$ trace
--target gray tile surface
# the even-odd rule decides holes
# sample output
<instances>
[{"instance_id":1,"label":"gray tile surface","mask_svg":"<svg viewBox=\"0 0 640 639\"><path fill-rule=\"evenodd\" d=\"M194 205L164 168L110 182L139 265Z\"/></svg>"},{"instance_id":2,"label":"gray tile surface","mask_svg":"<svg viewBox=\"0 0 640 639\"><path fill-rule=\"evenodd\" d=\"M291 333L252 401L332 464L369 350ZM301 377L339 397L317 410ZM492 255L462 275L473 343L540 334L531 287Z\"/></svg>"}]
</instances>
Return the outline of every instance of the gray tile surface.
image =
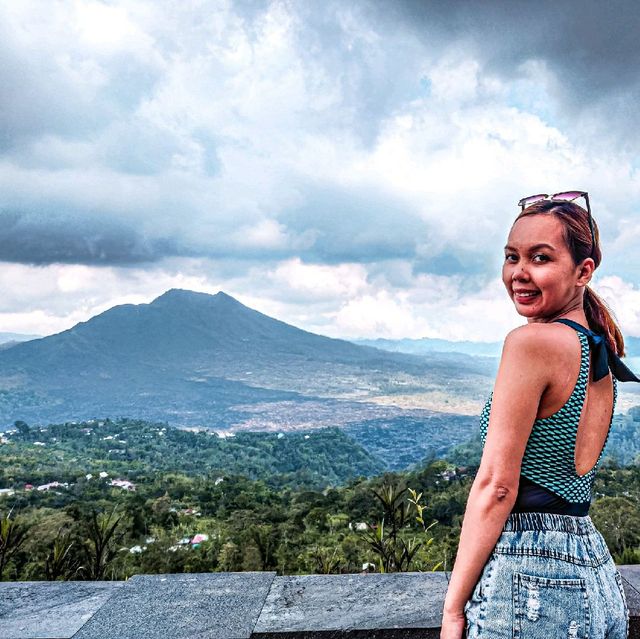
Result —
<instances>
[{"instance_id":1,"label":"gray tile surface","mask_svg":"<svg viewBox=\"0 0 640 639\"><path fill-rule=\"evenodd\" d=\"M616 566L627 585L638 593L640 594L640 565L618 565ZM637 613L640 613L639 609Z\"/></svg>"},{"instance_id":2,"label":"gray tile surface","mask_svg":"<svg viewBox=\"0 0 640 639\"><path fill-rule=\"evenodd\" d=\"M122 582L55 582L0 582L0 639L68 639L122 586Z\"/></svg>"},{"instance_id":3,"label":"gray tile surface","mask_svg":"<svg viewBox=\"0 0 640 639\"><path fill-rule=\"evenodd\" d=\"M345 630L351 631L349 636L375 637L380 630L380 636L390 636L389 629L437 629L440 625L442 608L447 586L446 576L443 572L405 573L354 575L301 575L276 577L255 628L256 637L283 636L288 633L296 632L296 637L304 635L298 633L325 633L321 636L341 636ZM405 636L419 636L414 631ZM429 636L423 631L422 637Z\"/></svg>"},{"instance_id":4,"label":"gray tile surface","mask_svg":"<svg viewBox=\"0 0 640 639\"><path fill-rule=\"evenodd\" d=\"M73 638L80 639L249 639L276 572L228 572L223 573L174 574L170 575L137 575L131 578L87 623Z\"/></svg>"},{"instance_id":5,"label":"gray tile surface","mask_svg":"<svg viewBox=\"0 0 640 639\"><path fill-rule=\"evenodd\" d=\"M356 575L299 575L278 577L272 572L240 572L167 575L138 575L125 582L0 582L0 639L169 639L342 639L437 639L447 582L446 573L407 573ZM622 575L631 615L629 639L640 639L640 565L617 566Z\"/></svg>"},{"instance_id":6,"label":"gray tile surface","mask_svg":"<svg viewBox=\"0 0 640 639\"><path fill-rule=\"evenodd\" d=\"M640 639L640 565L618 565L617 567L623 579L623 584L625 589L625 593L630 613L629 639Z\"/></svg>"}]
</instances>

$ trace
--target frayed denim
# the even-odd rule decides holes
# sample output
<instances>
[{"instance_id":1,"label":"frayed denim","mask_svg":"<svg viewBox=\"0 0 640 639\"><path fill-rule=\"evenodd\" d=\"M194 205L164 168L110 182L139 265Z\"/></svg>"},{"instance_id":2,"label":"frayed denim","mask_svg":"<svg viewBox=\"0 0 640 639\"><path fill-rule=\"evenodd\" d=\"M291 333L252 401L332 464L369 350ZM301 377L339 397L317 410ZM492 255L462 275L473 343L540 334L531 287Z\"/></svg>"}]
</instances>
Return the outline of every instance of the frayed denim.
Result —
<instances>
[{"instance_id":1,"label":"frayed denim","mask_svg":"<svg viewBox=\"0 0 640 639\"><path fill-rule=\"evenodd\" d=\"M465 636L469 639L481 638L488 639L628 639L629 611L623 588L621 576L614 563L605 541L589 516L577 516L539 512L517 512L510 514L465 608L467 623Z\"/></svg>"}]
</instances>

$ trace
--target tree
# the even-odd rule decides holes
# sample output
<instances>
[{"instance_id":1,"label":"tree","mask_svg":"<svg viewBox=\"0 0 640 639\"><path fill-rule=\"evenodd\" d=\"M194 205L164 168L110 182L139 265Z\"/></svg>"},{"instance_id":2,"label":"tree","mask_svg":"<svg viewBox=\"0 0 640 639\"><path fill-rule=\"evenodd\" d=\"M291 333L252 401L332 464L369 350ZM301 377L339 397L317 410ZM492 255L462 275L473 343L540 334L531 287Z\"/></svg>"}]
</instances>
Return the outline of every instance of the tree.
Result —
<instances>
[{"instance_id":1,"label":"tree","mask_svg":"<svg viewBox=\"0 0 640 639\"><path fill-rule=\"evenodd\" d=\"M78 558L73 556L72 551L75 542L70 539L69 535L62 535L55 539L51 548L45 560L45 576L48 581L54 581L59 579L68 580L72 579L81 573L83 569L80 565Z\"/></svg>"},{"instance_id":2,"label":"tree","mask_svg":"<svg viewBox=\"0 0 640 639\"><path fill-rule=\"evenodd\" d=\"M10 513L0 520L0 581L2 580L5 569L10 559L15 555L26 539L28 529L15 519L12 519Z\"/></svg>"},{"instance_id":3,"label":"tree","mask_svg":"<svg viewBox=\"0 0 640 639\"><path fill-rule=\"evenodd\" d=\"M123 514L114 519L117 506L108 514L96 512L92 507L91 516L86 526L86 530L89 539L85 541L85 548L88 560L87 570L89 579L94 580L103 580L107 575L108 569L112 567L112 563L117 553L117 542L124 536L124 531L119 529Z\"/></svg>"},{"instance_id":4,"label":"tree","mask_svg":"<svg viewBox=\"0 0 640 639\"><path fill-rule=\"evenodd\" d=\"M338 545L332 548L316 544L316 545L306 551L303 555L303 559L313 562L315 572L318 574L329 574L339 572L339 567L344 564L345 558Z\"/></svg>"},{"instance_id":5,"label":"tree","mask_svg":"<svg viewBox=\"0 0 640 639\"><path fill-rule=\"evenodd\" d=\"M379 490L371 489L373 494L379 501L383 508L383 515L381 521L373 527L373 531L366 530L362 535L378 556L380 572L393 572L402 571L403 567L408 565L416 549L407 547L403 540L399 535L399 531L407 522L407 512L404 505L404 496L407 489L399 484L386 483Z\"/></svg>"},{"instance_id":6,"label":"tree","mask_svg":"<svg viewBox=\"0 0 640 639\"><path fill-rule=\"evenodd\" d=\"M274 553L277 547L278 541L277 529L273 525L267 524L254 524L249 528L250 535L252 540L259 552L262 566L260 570L269 570L271 566L275 563L274 558Z\"/></svg>"},{"instance_id":7,"label":"tree","mask_svg":"<svg viewBox=\"0 0 640 639\"><path fill-rule=\"evenodd\" d=\"M30 432L30 428L27 423L21 420L19 420L14 422L14 426L17 430L23 440L25 441L28 439Z\"/></svg>"},{"instance_id":8,"label":"tree","mask_svg":"<svg viewBox=\"0 0 640 639\"><path fill-rule=\"evenodd\" d=\"M400 482L396 484L387 483L383 485L379 491L372 489L373 493L383 506L383 516L381 521L374 527L373 531L366 531L362 534L373 550L379 557L379 567L381 572L397 572L410 570L412 563L418 552L424 546L425 542L413 536L406 540L401 531L409 526L412 509L417 511L416 519L425 533L437 522L425 527L422 516L424 508L419 502L422 496L404 486ZM407 491L410 491L411 499L405 500ZM430 545L432 538L427 540L426 545Z\"/></svg>"},{"instance_id":9,"label":"tree","mask_svg":"<svg viewBox=\"0 0 640 639\"><path fill-rule=\"evenodd\" d=\"M640 544L640 514L637 503L624 497L602 497L594 502L592 506L591 515L595 525L600 530L612 554L619 554L628 548L633 548Z\"/></svg>"},{"instance_id":10,"label":"tree","mask_svg":"<svg viewBox=\"0 0 640 639\"><path fill-rule=\"evenodd\" d=\"M218 562L219 568L223 571L230 572L237 571L240 569L242 562L242 554L238 545L231 541L227 541L222 547L218 556Z\"/></svg>"}]
</instances>

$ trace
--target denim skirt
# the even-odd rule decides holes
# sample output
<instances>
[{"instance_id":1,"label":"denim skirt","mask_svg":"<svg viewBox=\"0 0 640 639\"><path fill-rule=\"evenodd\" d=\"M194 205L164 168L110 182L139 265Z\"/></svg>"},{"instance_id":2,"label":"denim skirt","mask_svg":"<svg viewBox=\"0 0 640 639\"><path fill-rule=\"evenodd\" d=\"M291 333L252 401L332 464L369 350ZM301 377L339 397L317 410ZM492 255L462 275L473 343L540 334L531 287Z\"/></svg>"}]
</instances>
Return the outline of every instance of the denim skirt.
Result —
<instances>
[{"instance_id":1,"label":"denim skirt","mask_svg":"<svg viewBox=\"0 0 640 639\"><path fill-rule=\"evenodd\" d=\"M589 517L537 512L517 512L509 515L497 542L464 609L467 622L464 636L470 639L623 639L628 637L629 612L620 574L615 565L605 541Z\"/></svg>"}]
</instances>

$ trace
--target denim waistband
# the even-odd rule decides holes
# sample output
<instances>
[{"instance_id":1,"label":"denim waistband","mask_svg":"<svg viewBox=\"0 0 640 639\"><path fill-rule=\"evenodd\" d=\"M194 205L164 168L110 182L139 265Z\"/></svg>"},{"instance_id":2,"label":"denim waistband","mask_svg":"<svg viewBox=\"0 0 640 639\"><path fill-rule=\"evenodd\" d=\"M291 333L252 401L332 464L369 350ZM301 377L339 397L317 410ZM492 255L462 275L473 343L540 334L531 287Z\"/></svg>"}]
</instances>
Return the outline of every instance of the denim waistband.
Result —
<instances>
[{"instance_id":1,"label":"denim waistband","mask_svg":"<svg viewBox=\"0 0 640 639\"><path fill-rule=\"evenodd\" d=\"M538 530L545 530L562 531L577 534L592 534L596 532L595 526L589 515L579 516L542 512L512 512L504 523L503 531Z\"/></svg>"}]
</instances>

